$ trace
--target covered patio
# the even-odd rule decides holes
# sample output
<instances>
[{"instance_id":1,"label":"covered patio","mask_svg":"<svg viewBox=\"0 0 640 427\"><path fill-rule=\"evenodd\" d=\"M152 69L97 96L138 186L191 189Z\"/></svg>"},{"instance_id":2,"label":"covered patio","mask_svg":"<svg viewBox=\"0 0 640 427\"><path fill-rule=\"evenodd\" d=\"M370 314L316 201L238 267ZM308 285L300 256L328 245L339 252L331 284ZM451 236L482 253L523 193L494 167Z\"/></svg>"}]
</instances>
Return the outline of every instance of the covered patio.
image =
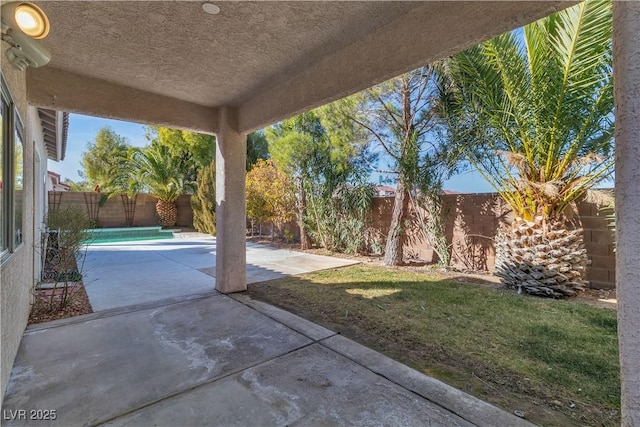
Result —
<instances>
[{"instance_id":1,"label":"covered patio","mask_svg":"<svg viewBox=\"0 0 640 427\"><path fill-rule=\"evenodd\" d=\"M50 322L30 328L24 334L3 405L3 426L49 425L60 426L98 425L121 426L191 426L344 425L365 426L386 425L409 426L531 426L528 422L405 366L336 333L285 311L238 294L230 296L209 292L107 310L80 317ZM48 412L30 412L42 408Z\"/></svg>"},{"instance_id":2,"label":"covered patio","mask_svg":"<svg viewBox=\"0 0 640 427\"><path fill-rule=\"evenodd\" d=\"M50 18L52 32L41 42L53 55L47 67L27 69L26 84L28 104L53 110L81 113L215 134L217 138L216 173L218 231L216 273L216 289L225 295L246 290L246 273L244 177L247 133L306 110L340 98L463 49L576 3L563 1L431 2L222 2L204 8L201 2L89 2L37 1ZM614 1L614 66L616 89L616 144L617 282L622 375L622 424L640 425L640 264L640 218L636 213L640 202L640 117L640 3ZM241 324L245 307L225 296L214 297L233 306L216 320L209 306L203 304L199 326L214 322L234 327ZM296 336L302 347L320 345L322 339ZM24 343L43 332L27 332ZM222 398L235 402L228 392L221 392ZM260 390L267 390L273 385L260 383ZM133 424L137 413L128 414ZM74 357L84 357L80 350Z\"/></svg>"}]
</instances>

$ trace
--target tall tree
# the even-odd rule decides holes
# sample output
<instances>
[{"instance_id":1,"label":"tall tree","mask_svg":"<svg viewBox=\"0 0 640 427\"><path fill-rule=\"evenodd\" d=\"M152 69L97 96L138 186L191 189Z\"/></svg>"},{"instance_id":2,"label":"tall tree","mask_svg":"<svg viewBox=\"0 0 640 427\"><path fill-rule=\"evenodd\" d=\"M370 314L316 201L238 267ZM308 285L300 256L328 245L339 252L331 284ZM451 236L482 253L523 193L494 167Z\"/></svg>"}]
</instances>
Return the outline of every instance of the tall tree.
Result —
<instances>
[{"instance_id":1,"label":"tall tree","mask_svg":"<svg viewBox=\"0 0 640 427\"><path fill-rule=\"evenodd\" d=\"M279 230L285 224L293 219L295 215L295 188L288 176L279 170L271 160L265 160L259 159L247 174L246 179L246 193L247 215L251 220L260 224L265 221L271 221Z\"/></svg>"},{"instance_id":2,"label":"tall tree","mask_svg":"<svg viewBox=\"0 0 640 427\"><path fill-rule=\"evenodd\" d=\"M298 220L301 231L301 247L310 248L311 240L309 235L311 231L318 242L329 249L339 249L343 244L336 242L345 236L354 233L341 233L343 223L330 222L338 216L329 214L339 207L332 201L337 194L345 194L344 189L362 184L367 173L366 160L370 157L366 152L364 142L357 129L349 119L346 113L353 110L356 102L353 98L347 99L304 113L270 128L266 132L269 150L276 165L286 173L293 177L298 193ZM360 211L355 209L347 213L352 221L361 224L353 215ZM357 193L364 197L367 191Z\"/></svg>"},{"instance_id":3,"label":"tall tree","mask_svg":"<svg viewBox=\"0 0 640 427\"><path fill-rule=\"evenodd\" d=\"M172 156L180 158L181 162L186 166L185 170L192 172L209 165L215 158L216 141L215 136L169 128L161 127L155 127L149 126L147 130L146 136L148 140L167 147ZM253 165L260 159L266 159L269 157L268 146L263 129L252 133L247 136L247 170L250 170Z\"/></svg>"},{"instance_id":4,"label":"tall tree","mask_svg":"<svg viewBox=\"0 0 640 427\"><path fill-rule=\"evenodd\" d=\"M143 149L133 148L130 152L130 160L133 165L135 179L130 182L131 187L146 190L153 196L157 198L156 211L161 226L174 226L177 220L177 207L174 201L182 194L193 193L196 184L189 180L183 169L183 164L180 158L172 155L168 147L154 142L150 146Z\"/></svg>"},{"instance_id":5,"label":"tall tree","mask_svg":"<svg viewBox=\"0 0 640 427\"><path fill-rule=\"evenodd\" d=\"M99 130L93 142L87 143L87 150L82 153L82 161L83 171L80 171L80 175L87 180L91 187L99 186L103 192L108 193L115 191L119 184L118 180L126 166L128 159L128 150L131 148L125 137L119 135L109 127L104 127Z\"/></svg>"},{"instance_id":6,"label":"tall tree","mask_svg":"<svg viewBox=\"0 0 640 427\"><path fill-rule=\"evenodd\" d=\"M426 66L395 78L362 92L359 113L351 118L370 134L371 144L375 145L391 159L389 169L383 172L394 174L397 182L396 192L389 231L387 238L384 257L384 265L400 265L403 261L403 248L406 238L406 224L408 220L410 199L418 195L429 195L432 204L439 207L439 195L443 180L452 174L457 164L458 152L443 145L436 134L438 123L436 111L440 96L436 82L437 75L431 66ZM445 245L434 245L442 261L448 262L448 254ZM440 215L439 209L432 209L435 217ZM436 237L443 242L444 237L441 231Z\"/></svg>"},{"instance_id":7,"label":"tall tree","mask_svg":"<svg viewBox=\"0 0 640 427\"><path fill-rule=\"evenodd\" d=\"M215 147L216 141L214 136L181 130L162 127L147 127L147 139L153 144L167 147L167 153L175 160L172 160L182 172L185 182L195 182L199 169L208 165L215 159Z\"/></svg>"},{"instance_id":8,"label":"tall tree","mask_svg":"<svg viewBox=\"0 0 640 427\"><path fill-rule=\"evenodd\" d=\"M485 176L515 213L515 221L496 236L496 271L506 285L526 293L557 297L574 294L584 283L583 277L587 261L581 229L570 229L567 224L575 201L612 171L613 106L611 52L611 2L590 0L525 26L522 36L508 33L454 56L446 65L445 72L449 78L448 91L443 99L452 141L470 142L476 148L467 152L468 158Z\"/></svg>"},{"instance_id":9,"label":"tall tree","mask_svg":"<svg viewBox=\"0 0 640 427\"><path fill-rule=\"evenodd\" d=\"M314 165L318 164L319 156L326 151L326 139L319 118L312 112L306 112L266 129L265 133L271 155L275 164L284 172L293 179L297 188L298 198L298 220L301 236L301 249L307 249L311 247L311 242L304 219L307 206L307 194L306 187L312 176Z\"/></svg>"},{"instance_id":10,"label":"tall tree","mask_svg":"<svg viewBox=\"0 0 640 427\"><path fill-rule=\"evenodd\" d=\"M215 233L215 222L209 221L216 209L210 210L214 202L199 199L205 195L214 194L214 188L198 188L202 185L212 185L215 174L214 158L216 141L214 136L164 127L148 127L146 137L152 143L148 147L133 153L132 157L134 161L137 177L137 183L150 191L158 200L156 211L162 225L174 225L177 217L177 208L174 201L180 194L192 194L192 206L196 209L198 218L193 220L203 229L211 233Z\"/></svg>"},{"instance_id":11,"label":"tall tree","mask_svg":"<svg viewBox=\"0 0 640 427\"><path fill-rule=\"evenodd\" d=\"M269 158L268 143L263 129L252 133L247 136L247 145L246 168L249 172L255 164L260 160L265 160Z\"/></svg>"},{"instance_id":12,"label":"tall tree","mask_svg":"<svg viewBox=\"0 0 640 427\"><path fill-rule=\"evenodd\" d=\"M317 115L324 130L327 142L326 159L317 166L319 178L312 182L313 187L310 193L311 207L307 215L313 227L313 234L329 250L351 253L366 251L366 231L371 221L371 209L374 193L373 185L368 182L369 174L377 156L368 149L368 136L365 130L351 119L358 111L360 96L356 95L333 102L314 110Z\"/></svg>"}]
</instances>

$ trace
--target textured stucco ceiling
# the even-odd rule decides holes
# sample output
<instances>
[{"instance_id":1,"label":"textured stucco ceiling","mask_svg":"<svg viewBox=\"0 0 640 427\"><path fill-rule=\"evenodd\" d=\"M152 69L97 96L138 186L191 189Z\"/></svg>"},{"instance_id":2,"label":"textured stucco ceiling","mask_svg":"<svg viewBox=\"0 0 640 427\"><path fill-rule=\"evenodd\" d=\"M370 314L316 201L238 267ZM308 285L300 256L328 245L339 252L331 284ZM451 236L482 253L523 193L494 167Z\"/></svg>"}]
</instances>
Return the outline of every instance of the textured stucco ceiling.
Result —
<instances>
[{"instance_id":1,"label":"textured stucco ceiling","mask_svg":"<svg viewBox=\"0 0 640 427\"><path fill-rule=\"evenodd\" d=\"M220 2L221 12L217 15L208 15L202 10L200 2L161 2L155 1L95 2L64 1L40 3L50 17L51 33L43 42L54 54L50 66L206 106L239 105L248 100L254 92L279 83L321 58L350 44L361 37L416 7L417 3L313 2Z\"/></svg>"},{"instance_id":2,"label":"textured stucco ceiling","mask_svg":"<svg viewBox=\"0 0 640 427\"><path fill-rule=\"evenodd\" d=\"M30 70L31 102L46 107L170 125L214 132L216 108L224 106L238 107L242 130L251 129L364 88L501 32L531 21L571 3L553 2L500 2L306 1L215 2L222 8L219 15L208 15L201 9L201 1L41 1L40 5L50 17L51 33L43 42L54 58L46 68ZM119 104L123 114L113 111ZM173 113L182 110L182 119Z\"/></svg>"}]
</instances>

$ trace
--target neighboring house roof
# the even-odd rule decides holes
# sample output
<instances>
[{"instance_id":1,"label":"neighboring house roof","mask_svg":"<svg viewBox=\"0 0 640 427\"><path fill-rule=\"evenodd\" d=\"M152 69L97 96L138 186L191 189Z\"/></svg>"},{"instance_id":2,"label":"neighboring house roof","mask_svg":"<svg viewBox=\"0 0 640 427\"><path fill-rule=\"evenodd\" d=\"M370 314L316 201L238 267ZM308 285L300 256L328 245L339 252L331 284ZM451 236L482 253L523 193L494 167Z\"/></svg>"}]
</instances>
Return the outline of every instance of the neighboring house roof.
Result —
<instances>
[{"instance_id":1,"label":"neighboring house roof","mask_svg":"<svg viewBox=\"0 0 640 427\"><path fill-rule=\"evenodd\" d=\"M69 113L57 111L51 109L39 108L38 111L42 127L44 140L47 152L47 157L52 160L57 161L64 160L66 152L67 141L69 120Z\"/></svg>"},{"instance_id":2,"label":"neighboring house roof","mask_svg":"<svg viewBox=\"0 0 640 427\"><path fill-rule=\"evenodd\" d=\"M67 192L70 191L70 186L66 184L62 183L52 184L52 190L55 191L63 191Z\"/></svg>"},{"instance_id":3,"label":"neighboring house roof","mask_svg":"<svg viewBox=\"0 0 640 427\"><path fill-rule=\"evenodd\" d=\"M50 185L49 189L55 191L70 191L70 187L68 184L61 182L61 176L53 171L47 171L47 175L49 179L48 185Z\"/></svg>"},{"instance_id":4,"label":"neighboring house roof","mask_svg":"<svg viewBox=\"0 0 640 427\"><path fill-rule=\"evenodd\" d=\"M397 190L394 188L389 186L379 185L375 187L377 191L391 192L395 192Z\"/></svg>"},{"instance_id":5,"label":"neighboring house roof","mask_svg":"<svg viewBox=\"0 0 640 427\"><path fill-rule=\"evenodd\" d=\"M396 189L392 187L383 185L376 185L375 188L375 197L391 197L395 195L396 191Z\"/></svg>"},{"instance_id":6,"label":"neighboring house roof","mask_svg":"<svg viewBox=\"0 0 640 427\"><path fill-rule=\"evenodd\" d=\"M375 188L378 197L390 197L395 195L396 191L396 189L392 187L388 186L380 185L376 185ZM462 194L459 192L445 189L441 191L441 194L445 195L449 195Z\"/></svg>"}]
</instances>

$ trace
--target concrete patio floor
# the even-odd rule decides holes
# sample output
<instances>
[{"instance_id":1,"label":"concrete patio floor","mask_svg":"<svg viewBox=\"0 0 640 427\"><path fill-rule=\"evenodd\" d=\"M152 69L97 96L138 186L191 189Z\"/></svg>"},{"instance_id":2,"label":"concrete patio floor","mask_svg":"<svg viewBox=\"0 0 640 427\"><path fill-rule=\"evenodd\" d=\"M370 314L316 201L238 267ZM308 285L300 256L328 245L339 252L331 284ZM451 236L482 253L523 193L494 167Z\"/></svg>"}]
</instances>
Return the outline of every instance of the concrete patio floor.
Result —
<instances>
[{"instance_id":1,"label":"concrete patio floor","mask_svg":"<svg viewBox=\"0 0 640 427\"><path fill-rule=\"evenodd\" d=\"M184 233L173 239L100 244L89 246L83 270L83 281L94 311L97 311L197 293L215 292L216 239L208 235L197 233ZM358 263L351 260L316 255L279 249L259 244L247 243L247 282L252 283L280 278L288 275L305 273L325 269L342 267Z\"/></svg>"},{"instance_id":2,"label":"concrete patio floor","mask_svg":"<svg viewBox=\"0 0 640 427\"><path fill-rule=\"evenodd\" d=\"M191 296L104 311L74 318L51 322L30 328L25 332L4 400L2 426L46 425L65 426L269 426L273 425L440 426L523 426L529 423L422 374L324 328L284 311L239 294L232 296L219 295ZM47 421L30 419L31 410L55 410L56 419ZM23 420L15 416L25 410Z\"/></svg>"},{"instance_id":3,"label":"concrete patio floor","mask_svg":"<svg viewBox=\"0 0 640 427\"><path fill-rule=\"evenodd\" d=\"M225 295L212 291L213 280L206 272L205 254L210 265L216 242L188 239L183 242L170 241L130 245L118 250L116 245L104 245L108 250L92 251L94 273L119 271L108 283L112 294L124 292L137 280L154 287L154 293L127 294L115 308L103 309L88 315L30 326L24 334L3 402L2 426L273 426L355 425L360 426L530 426L527 422L405 366L329 330L290 313L240 294ZM247 256L256 272L265 271L264 277L300 270L329 265L338 266L345 260L300 258L295 254L249 244ZM167 298L164 287L171 282L183 295ZM100 293L88 292L92 301L114 305ZM50 411L55 411L55 419L37 420ZM143 272L154 273L151 278L143 278ZM116 284L118 276L127 284ZM192 279L198 285L190 288Z\"/></svg>"}]
</instances>

